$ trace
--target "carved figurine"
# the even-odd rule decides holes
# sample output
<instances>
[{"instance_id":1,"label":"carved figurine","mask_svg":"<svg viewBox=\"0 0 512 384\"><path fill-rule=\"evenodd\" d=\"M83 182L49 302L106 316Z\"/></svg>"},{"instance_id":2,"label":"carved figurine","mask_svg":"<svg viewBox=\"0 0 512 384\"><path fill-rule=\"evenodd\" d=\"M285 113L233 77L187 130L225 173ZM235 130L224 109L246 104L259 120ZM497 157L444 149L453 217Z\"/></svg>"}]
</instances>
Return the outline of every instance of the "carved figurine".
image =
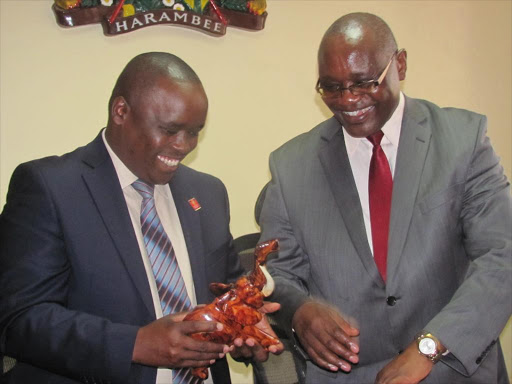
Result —
<instances>
[{"instance_id":1,"label":"carved figurine","mask_svg":"<svg viewBox=\"0 0 512 384\"><path fill-rule=\"evenodd\" d=\"M263 347L267 349L271 346L279 343L278 339L256 327L257 323L262 319L262 315L258 310L263 304L263 298L269 296L274 288L274 282L264 265L269 254L278 250L278 242L276 239L257 244L255 250L255 265L253 270L249 275L241 277L234 283L230 284L214 283L210 284L210 289L217 297L212 303L195 309L186 316L184 320L209 321L216 321L224 324L223 331L191 334L197 339L232 345L236 338L246 339L253 338ZM207 367L192 368L193 375L205 380L209 376Z\"/></svg>"}]
</instances>

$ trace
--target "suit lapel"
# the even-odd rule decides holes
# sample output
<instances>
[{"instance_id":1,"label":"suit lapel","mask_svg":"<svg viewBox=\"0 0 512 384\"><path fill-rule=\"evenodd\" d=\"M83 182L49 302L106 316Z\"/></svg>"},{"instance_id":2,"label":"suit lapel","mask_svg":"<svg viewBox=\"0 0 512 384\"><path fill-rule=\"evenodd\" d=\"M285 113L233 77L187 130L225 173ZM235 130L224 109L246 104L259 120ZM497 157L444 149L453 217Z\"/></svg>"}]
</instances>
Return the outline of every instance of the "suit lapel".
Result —
<instances>
[{"instance_id":1,"label":"suit lapel","mask_svg":"<svg viewBox=\"0 0 512 384\"><path fill-rule=\"evenodd\" d=\"M396 272L405 242L412 216L424 165L431 137L431 129L427 121L427 117L414 100L406 98L404 114L400 138L393 184L392 206L390 222L390 230L388 248L388 277L390 281Z\"/></svg>"},{"instance_id":2,"label":"suit lapel","mask_svg":"<svg viewBox=\"0 0 512 384\"><path fill-rule=\"evenodd\" d=\"M185 170L181 165L169 184L180 221L186 244L189 257L198 304L208 299L208 287L206 283L206 267L204 257L204 247L202 239L202 231L199 211L195 211L189 203L189 199L197 197L191 185L187 181ZM207 209L206 206L200 209Z\"/></svg>"},{"instance_id":3,"label":"suit lapel","mask_svg":"<svg viewBox=\"0 0 512 384\"><path fill-rule=\"evenodd\" d=\"M100 215L128 273L131 277L141 296L149 312L155 317L153 302L144 266L126 203L118 179L117 174L105 147L100 134L92 143L87 146L83 161L90 167L89 171L84 172L82 176L97 207Z\"/></svg>"},{"instance_id":4,"label":"suit lapel","mask_svg":"<svg viewBox=\"0 0 512 384\"><path fill-rule=\"evenodd\" d=\"M332 124L322 137L325 144L320 147L319 152L319 157L333 195L344 221L348 232L354 246L365 268L370 276L380 287L384 287L384 283L378 271L369 247L360 201L349 161L342 130L337 122L333 119L331 119Z\"/></svg>"}]
</instances>

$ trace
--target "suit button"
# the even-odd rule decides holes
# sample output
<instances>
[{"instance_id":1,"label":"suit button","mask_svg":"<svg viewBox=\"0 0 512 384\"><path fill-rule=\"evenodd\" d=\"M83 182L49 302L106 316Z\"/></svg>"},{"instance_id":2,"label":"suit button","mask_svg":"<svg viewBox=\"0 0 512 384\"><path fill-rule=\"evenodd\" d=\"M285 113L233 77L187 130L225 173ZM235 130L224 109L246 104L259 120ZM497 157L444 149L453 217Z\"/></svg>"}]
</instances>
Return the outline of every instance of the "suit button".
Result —
<instances>
[{"instance_id":1,"label":"suit button","mask_svg":"<svg viewBox=\"0 0 512 384\"><path fill-rule=\"evenodd\" d=\"M389 306L394 306L396 304L397 300L394 296L391 296L387 297L386 301Z\"/></svg>"}]
</instances>

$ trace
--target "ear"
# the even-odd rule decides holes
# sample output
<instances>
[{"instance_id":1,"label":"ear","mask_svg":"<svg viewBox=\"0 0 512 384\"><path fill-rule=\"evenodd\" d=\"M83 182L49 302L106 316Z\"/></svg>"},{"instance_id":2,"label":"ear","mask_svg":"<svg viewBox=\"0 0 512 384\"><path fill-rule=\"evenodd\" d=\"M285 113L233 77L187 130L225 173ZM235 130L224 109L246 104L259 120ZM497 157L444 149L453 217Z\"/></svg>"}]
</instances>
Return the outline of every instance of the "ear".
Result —
<instances>
[{"instance_id":1,"label":"ear","mask_svg":"<svg viewBox=\"0 0 512 384\"><path fill-rule=\"evenodd\" d=\"M113 100L110 113L112 117L112 121L117 125L122 125L130 111L130 107L124 97L118 96Z\"/></svg>"},{"instance_id":2,"label":"ear","mask_svg":"<svg viewBox=\"0 0 512 384\"><path fill-rule=\"evenodd\" d=\"M407 53L405 49L399 53L397 57L398 69L399 79L400 81L405 80L406 76L407 66Z\"/></svg>"}]
</instances>

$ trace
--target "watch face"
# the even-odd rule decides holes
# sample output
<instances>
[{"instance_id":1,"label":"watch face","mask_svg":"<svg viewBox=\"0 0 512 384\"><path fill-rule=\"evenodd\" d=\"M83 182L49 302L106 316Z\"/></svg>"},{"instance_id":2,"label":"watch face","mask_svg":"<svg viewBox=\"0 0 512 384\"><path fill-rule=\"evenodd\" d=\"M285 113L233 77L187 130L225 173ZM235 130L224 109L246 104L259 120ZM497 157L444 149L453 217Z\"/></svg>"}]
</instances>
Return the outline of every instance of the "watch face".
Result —
<instances>
[{"instance_id":1,"label":"watch face","mask_svg":"<svg viewBox=\"0 0 512 384\"><path fill-rule=\"evenodd\" d=\"M427 355L431 355L436 354L437 350L436 349L436 344L434 340L430 338L423 338L423 339L419 341L418 347L421 353Z\"/></svg>"}]
</instances>

